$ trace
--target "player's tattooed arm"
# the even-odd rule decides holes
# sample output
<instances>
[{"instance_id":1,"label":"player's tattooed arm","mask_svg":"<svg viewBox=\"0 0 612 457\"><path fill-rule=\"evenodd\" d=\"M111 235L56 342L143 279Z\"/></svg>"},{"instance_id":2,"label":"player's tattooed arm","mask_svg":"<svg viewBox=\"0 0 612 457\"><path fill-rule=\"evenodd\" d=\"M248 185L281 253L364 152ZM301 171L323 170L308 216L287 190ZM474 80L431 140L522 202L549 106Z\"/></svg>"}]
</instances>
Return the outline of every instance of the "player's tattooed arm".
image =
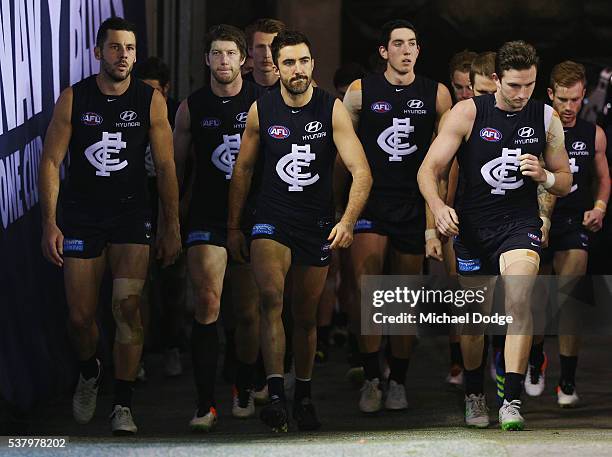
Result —
<instances>
[{"instance_id":1,"label":"player's tattooed arm","mask_svg":"<svg viewBox=\"0 0 612 457\"><path fill-rule=\"evenodd\" d=\"M343 102L350 116L351 122L353 126L355 132L357 132L359 122L359 118L361 113L362 107L362 89L361 78L352 82L348 88L344 98Z\"/></svg>"},{"instance_id":2,"label":"player's tattooed arm","mask_svg":"<svg viewBox=\"0 0 612 457\"><path fill-rule=\"evenodd\" d=\"M549 239L549 232L551 224L551 220L550 219L553 212L557 196L550 193L540 184L537 188L537 192L539 212L542 223L541 232L542 230L542 247L547 247Z\"/></svg>"},{"instance_id":3,"label":"player's tattooed arm","mask_svg":"<svg viewBox=\"0 0 612 457\"><path fill-rule=\"evenodd\" d=\"M552 114L549 119L547 131L547 141L543 156L545 164L544 175L540 176L540 180L533 177L538 183L542 183L548 192L558 196L565 196L570 192L572 183L572 177L569 164L569 159L565 147L565 142L563 128L560 118L556 111L552 110Z\"/></svg>"},{"instance_id":4,"label":"player's tattooed arm","mask_svg":"<svg viewBox=\"0 0 612 457\"><path fill-rule=\"evenodd\" d=\"M60 167L66 155L72 132L71 122L73 93L71 86L62 92L55 106L52 118L46 133L40 165L38 186L41 206L43 233L41 243L43 254L46 259L58 266L62 266L63 262L63 235L57 226L56 217L56 210L60 184Z\"/></svg>"}]
</instances>

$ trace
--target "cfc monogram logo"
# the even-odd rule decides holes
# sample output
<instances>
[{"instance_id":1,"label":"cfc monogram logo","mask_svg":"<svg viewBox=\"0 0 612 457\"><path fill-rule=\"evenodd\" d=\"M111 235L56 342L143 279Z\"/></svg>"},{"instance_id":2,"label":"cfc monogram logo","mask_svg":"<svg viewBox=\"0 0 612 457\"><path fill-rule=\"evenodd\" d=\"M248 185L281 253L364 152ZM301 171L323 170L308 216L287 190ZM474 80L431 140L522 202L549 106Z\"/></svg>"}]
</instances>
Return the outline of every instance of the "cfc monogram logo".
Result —
<instances>
[{"instance_id":1,"label":"cfc monogram logo","mask_svg":"<svg viewBox=\"0 0 612 457\"><path fill-rule=\"evenodd\" d=\"M519 179L515 176L509 176L509 172L517 171L519 167L518 156L522 154L520 148L513 149L503 148L501 156L486 163L481 169L481 173L485 181L492 187L491 194L505 195L506 191L519 188L523 185L523 178Z\"/></svg>"},{"instance_id":2,"label":"cfc monogram logo","mask_svg":"<svg viewBox=\"0 0 612 457\"><path fill-rule=\"evenodd\" d=\"M234 165L236 160L236 156L238 153L240 148L241 140L240 134L235 134L231 135L223 135L223 143L218 146L213 152L211 160L216 167L223 172L226 173L226 179L231 179Z\"/></svg>"},{"instance_id":3,"label":"cfc monogram logo","mask_svg":"<svg viewBox=\"0 0 612 457\"><path fill-rule=\"evenodd\" d=\"M93 166L97 169L96 176L110 176L111 172L119 171L129 165L126 160L120 161L119 157L111 157L115 154L119 154L120 150L126 148L127 144L121 140L122 136L122 132L113 133L103 132L102 136L102 140L95 143L88 147L85 151L85 156Z\"/></svg>"},{"instance_id":4,"label":"cfc monogram logo","mask_svg":"<svg viewBox=\"0 0 612 457\"><path fill-rule=\"evenodd\" d=\"M579 172L579 166L576 165L576 159L577 158L573 157L569 159L571 173L574 174ZM578 184L573 184L571 188L570 193L572 193L576 191L578 187Z\"/></svg>"},{"instance_id":5,"label":"cfc monogram logo","mask_svg":"<svg viewBox=\"0 0 612 457\"><path fill-rule=\"evenodd\" d=\"M402 118L404 119L393 118L393 125L382 131L377 140L378 145L389 155L389 161L396 162L402 161L403 157L413 153L418 149L416 145L411 146L408 141L409 134L415 131L415 127L410 125L410 118Z\"/></svg>"},{"instance_id":6,"label":"cfc monogram logo","mask_svg":"<svg viewBox=\"0 0 612 457\"><path fill-rule=\"evenodd\" d=\"M320 175L316 174L314 176L309 172L302 172L302 167L310 167L310 162L316 158L316 154L310 152L310 145L300 146L292 143L292 152L284 156L277 163L276 170L280 178L289 185L288 191L303 191L303 187L313 184L318 181Z\"/></svg>"}]
</instances>

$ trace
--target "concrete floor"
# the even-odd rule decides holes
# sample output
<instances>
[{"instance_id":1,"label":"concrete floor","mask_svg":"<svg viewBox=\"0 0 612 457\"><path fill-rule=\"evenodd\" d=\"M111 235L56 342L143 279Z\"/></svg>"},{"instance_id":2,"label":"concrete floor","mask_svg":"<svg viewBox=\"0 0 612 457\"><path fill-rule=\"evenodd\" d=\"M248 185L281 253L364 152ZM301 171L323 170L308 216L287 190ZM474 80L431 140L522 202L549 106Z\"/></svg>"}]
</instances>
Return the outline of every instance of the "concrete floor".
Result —
<instances>
[{"instance_id":1,"label":"concrete floor","mask_svg":"<svg viewBox=\"0 0 612 457\"><path fill-rule=\"evenodd\" d=\"M347 368L343 349L336 349L326 364L315 366L313 397L324 427L316 433L300 433L293 428L288 434L272 435L258 419L238 420L230 416L230 386L220 381L217 392L220 417L217 429L208 435L192 435L186 427L194 411L195 394L188 355L183 357L185 373L177 378L168 379L163 376L160 355L149 355L146 360L149 380L137 388L133 411L140 433L131 439L111 437L108 417L112 400L112 384L109 375L99 396L97 413L89 425L77 425L71 417L70 395L61 399L38 414L30 429L33 434L69 436L70 443L63 450L11 450L10 455L119 455L208 456L354 456L477 456L481 455L524 456L612 456L612 338L585 338L585 348L579 362L577 386L582 402L580 407L572 410L562 410L557 407L553 391L558 377L558 359L555 339L547 339L545 347L550 360L545 393L539 398L523 397L527 431L521 432L502 432L497 425L493 383L487 374L487 388L492 424L488 430L471 430L463 427L463 393L444 385L448 359L448 346L444 338L421 339L410 366L407 382L409 409L403 412L383 412L373 417L365 416L358 411L359 391L350 385L343 376ZM0 455L10 452L4 443Z\"/></svg>"}]
</instances>

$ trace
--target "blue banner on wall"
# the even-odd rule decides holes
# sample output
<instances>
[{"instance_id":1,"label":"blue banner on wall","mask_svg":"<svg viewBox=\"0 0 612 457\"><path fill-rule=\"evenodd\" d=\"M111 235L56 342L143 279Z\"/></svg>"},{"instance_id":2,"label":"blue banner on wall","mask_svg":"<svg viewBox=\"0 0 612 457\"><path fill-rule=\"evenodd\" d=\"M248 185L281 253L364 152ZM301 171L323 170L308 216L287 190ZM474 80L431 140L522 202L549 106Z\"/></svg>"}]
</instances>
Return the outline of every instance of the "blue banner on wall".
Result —
<instances>
[{"instance_id":1,"label":"blue banner on wall","mask_svg":"<svg viewBox=\"0 0 612 457\"><path fill-rule=\"evenodd\" d=\"M65 389L73 370L74 356L67 339L66 326L67 312L63 297L63 282L61 270L47 263L42 256L40 246L41 231L38 186L38 170L46 130L53 112L54 103L63 89L98 71L99 63L94 57L95 38L99 24L110 16L122 16L135 23L138 31L138 57L146 57L145 0L0 0L0 391L3 397L24 409Z\"/></svg>"}]
</instances>

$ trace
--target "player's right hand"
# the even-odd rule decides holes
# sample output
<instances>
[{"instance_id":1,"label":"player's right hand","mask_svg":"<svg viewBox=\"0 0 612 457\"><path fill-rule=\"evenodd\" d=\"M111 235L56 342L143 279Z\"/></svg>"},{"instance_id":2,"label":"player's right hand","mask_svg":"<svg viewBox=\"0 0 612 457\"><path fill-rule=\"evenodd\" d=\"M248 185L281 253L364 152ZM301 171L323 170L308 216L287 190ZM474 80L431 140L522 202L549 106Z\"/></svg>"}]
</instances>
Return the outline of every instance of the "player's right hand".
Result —
<instances>
[{"instance_id":1,"label":"player's right hand","mask_svg":"<svg viewBox=\"0 0 612 457\"><path fill-rule=\"evenodd\" d=\"M228 229L227 234L227 248L229 252L232 259L237 262L243 264L248 262L249 253L245 237L241 230L237 229Z\"/></svg>"},{"instance_id":2,"label":"player's right hand","mask_svg":"<svg viewBox=\"0 0 612 457\"><path fill-rule=\"evenodd\" d=\"M454 209L442 203L436 208L432 210L435 218L436 226L440 234L450 237L459 234L458 226L459 222L458 217Z\"/></svg>"},{"instance_id":3,"label":"player's right hand","mask_svg":"<svg viewBox=\"0 0 612 457\"><path fill-rule=\"evenodd\" d=\"M64 237L62 233L55 223L43 224L43 231L41 245L43 256L50 262L60 267L63 267L63 245Z\"/></svg>"}]
</instances>

